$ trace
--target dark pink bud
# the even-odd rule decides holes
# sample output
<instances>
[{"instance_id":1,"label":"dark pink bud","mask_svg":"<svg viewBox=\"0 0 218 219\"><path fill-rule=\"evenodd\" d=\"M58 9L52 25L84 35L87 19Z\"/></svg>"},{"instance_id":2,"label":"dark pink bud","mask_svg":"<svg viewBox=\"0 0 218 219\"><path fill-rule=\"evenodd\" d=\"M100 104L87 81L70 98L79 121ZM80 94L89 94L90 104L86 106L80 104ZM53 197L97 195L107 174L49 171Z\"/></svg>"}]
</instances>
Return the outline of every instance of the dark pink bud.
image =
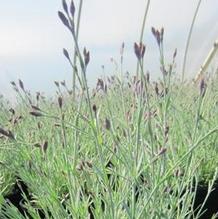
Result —
<instances>
[{"instance_id":1,"label":"dark pink bud","mask_svg":"<svg viewBox=\"0 0 218 219\"><path fill-rule=\"evenodd\" d=\"M141 49L141 56L144 57L146 47L144 47L146 46L141 43L140 45Z\"/></svg>"},{"instance_id":2,"label":"dark pink bud","mask_svg":"<svg viewBox=\"0 0 218 219\"><path fill-rule=\"evenodd\" d=\"M39 101L40 96L40 92L36 92L36 100Z\"/></svg>"},{"instance_id":3,"label":"dark pink bud","mask_svg":"<svg viewBox=\"0 0 218 219\"><path fill-rule=\"evenodd\" d=\"M156 39L156 31L154 27L151 28L152 33Z\"/></svg>"},{"instance_id":4,"label":"dark pink bud","mask_svg":"<svg viewBox=\"0 0 218 219\"><path fill-rule=\"evenodd\" d=\"M159 94L159 90L158 85L159 84L155 83L155 92L158 97Z\"/></svg>"},{"instance_id":5,"label":"dark pink bud","mask_svg":"<svg viewBox=\"0 0 218 219\"><path fill-rule=\"evenodd\" d=\"M122 56L124 52L125 43L124 45L124 41L121 46L120 53Z\"/></svg>"},{"instance_id":6,"label":"dark pink bud","mask_svg":"<svg viewBox=\"0 0 218 219\"><path fill-rule=\"evenodd\" d=\"M150 73L148 71L146 74L146 80L149 84L150 82Z\"/></svg>"},{"instance_id":7,"label":"dark pink bud","mask_svg":"<svg viewBox=\"0 0 218 219\"><path fill-rule=\"evenodd\" d=\"M68 15L68 7L66 1L67 0L62 0L62 5L64 10Z\"/></svg>"},{"instance_id":8,"label":"dark pink bud","mask_svg":"<svg viewBox=\"0 0 218 219\"><path fill-rule=\"evenodd\" d=\"M157 30L156 33L156 40L158 44L158 46L160 46L161 40L160 32Z\"/></svg>"},{"instance_id":9,"label":"dark pink bud","mask_svg":"<svg viewBox=\"0 0 218 219\"><path fill-rule=\"evenodd\" d=\"M173 55L173 59L175 59L177 54L177 50L176 48Z\"/></svg>"},{"instance_id":10,"label":"dark pink bud","mask_svg":"<svg viewBox=\"0 0 218 219\"><path fill-rule=\"evenodd\" d=\"M73 33L74 33L74 27L75 26L71 27L68 20L64 14L62 12L58 11L58 15L63 24Z\"/></svg>"},{"instance_id":11,"label":"dark pink bud","mask_svg":"<svg viewBox=\"0 0 218 219\"><path fill-rule=\"evenodd\" d=\"M64 80L60 82L62 86L64 86L65 88L66 84L65 80Z\"/></svg>"},{"instance_id":12,"label":"dark pink bud","mask_svg":"<svg viewBox=\"0 0 218 219\"><path fill-rule=\"evenodd\" d=\"M165 154L167 150L168 149L164 147L162 148L161 148L157 155L158 156Z\"/></svg>"},{"instance_id":13,"label":"dark pink bud","mask_svg":"<svg viewBox=\"0 0 218 219\"><path fill-rule=\"evenodd\" d=\"M31 111L30 113L32 116L39 117L43 116L44 115L40 112L35 111Z\"/></svg>"},{"instance_id":14,"label":"dark pink bud","mask_svg":"<svg viewBox=\"0 0 218 219\"><path fill-rule=\"evenodd\" d=\"M206 84L204 78L202 78L200 82L200 95L203 97L205 95L206 89Z\"/></svg>"},{"instance_id":15,"label":"dark pink bud","mask_svg":"<svg viewBox=\"0 0 218 219\"><path fill-rule=\"evenodd\" d=\"M71 0L70 11L72 17L74 18L75 11L75 7L74 2L75 1Z\"/></svg>"},{"instance_id":16,"label":"dark pink bud","mask_svg":"<svg viewBox=\"0 0 218 219\"><path fill-rule=\"evenodd\" d=\"M41 111L42 110L38 107L33 105L31 105L32 109L37 111Z\"/></svg>"},{"instance_id":17,"label":"dark pink bud","mask_svg":"<svg viewBox=\"0 0 218 219\"><path fill-rule=\"evenodd\" d=\"M62 97L58 97L58 104L60 109L62 109L63 102L63 98Z\"/></svg>"},{"instance_id":18,"label":"dark pink bud","mask_svg":"<svg viewBox=\"0 0 218 219\"><path fill-rule=\"evenodd\" d=\"M164 28L162 26L160 33L160 42L162 43L163 42Z\"/></svg>"},{"instance_id":19,"label":"dark pink bud","mask_svg":"<svg viewBox=\"0 0 218 219\"><path fill-rule=\"evenodd\" d=\"M97 113L97 106L94 104L92 107L93 110L96 116Z\"/></svg>"},{"instance_id":20,"label":"dark pink bud","mask_svg":"<svg viewBox=\"0 0 218 219\"><path fill-rule=\"evenodd\" d=\"M70 60L70 59L68 51L64 48L63 49L63 53L65 57L69 60Z\"/></svg>"},{"instance_id":21,"label":"dark pink bud","mask_svg":"<svg viewBox=\"0 0 218 219\"><path fill-rule=\"evenodd\" d=\"M85 50L87 49L85 47L83 53L84 56L85 66L87 66L90 60L90 55L89 51Z\"/></svg>"},{"instance_id":22,"label":"dark pink bud","mask_svg":"<svg viewBox=\"0 0 218 219\"><path fill-rule=\"evenodd\" d=\"M16 83L13 81L10 82L12 86L16 86Z\"/></svg>"},{"instance_id":23,"label":"dark pink bud","mask_svg":"<svg viewBox=\"0 0 218 219\"><path fill-rule=\"evenodd\" d=\"M58 88L60 86L58 81L54 81L55 84Z\"/></svg>"},{"instance_id":24,"label":"dark pink bud","mask_svg":"<svg viewBox=\"0 0 218 219\"><path fill-rule=\"evenodd\" d=\"M20 88L24 91L24 86L23 82L19 79L19 84Z\"/></svg>"},{"instance_id":25,"label":"dark pink bud","mask_svg":"<svg viewBox=\"0 0 218 219\"><path fill-rule=\"evenodd\" d=\"M152 33L154 36L158 44L159 47L162 42L163 40L164 29L162 27L161 31L156 30L153 26L151 29Z\"/></svg>"},{"instance_id":26,"label":"dark pink bud","mask_svg":"<svg viewBox=\"0 0 218 219\"><path fill-rule=\"evenodd\" d=\"M136 57L140 60L141 58L140 50L138 44L136 43L134 43L134 49Z\"/></svg>"}]
</instances>

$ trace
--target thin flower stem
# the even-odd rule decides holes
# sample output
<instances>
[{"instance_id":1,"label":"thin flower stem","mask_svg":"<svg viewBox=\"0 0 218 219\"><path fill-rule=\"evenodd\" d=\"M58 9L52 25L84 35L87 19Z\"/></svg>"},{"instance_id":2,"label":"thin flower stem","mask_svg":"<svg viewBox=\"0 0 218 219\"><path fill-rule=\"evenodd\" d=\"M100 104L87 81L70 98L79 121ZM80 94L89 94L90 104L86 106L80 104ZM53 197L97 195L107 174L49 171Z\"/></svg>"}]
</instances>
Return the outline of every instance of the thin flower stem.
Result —
<instances>
[{"instance_id":1,"label":"thin flower stem","mask_svg":"<svg viewBox=\"0 0 218 219\"><path fill-rule=\"evenodd\" d=\"M149 9L150 5L150 0L148 0L146 6L144 15L143 19L142 28L141 26L141 31L140 35L139 42L142 42L144 34L145 25ZM139 70L139 66L140 64L138 60L137 62L136 75L138 78Z\"/></svg>"},{"instance_id":2,"label":"thin flower stem","mask_svg":"<svg viewBox=\"0 0 218 219\"><path fill-rule=\"evenodd\" d=\"M182 83L184 83L184 79L186 67L187 57L190 44L192 34L194 26L199 10L202 0L199 0L195 11L194 16L192 20L191 26L189 32L188 37L186 43L185 51L184 56L182 70Z\"/></svg>"},{"instance_id":3,"label":"thin flower stem","mask_svg":"<svg viewBox=\"0 0 218 219\"><path fill-rule=\"evenodd\" d=\"M79 29L80 25L81 17L82 12L83 0L80 0L79 9L78 14L76 27L76 31L75 36L76 34L76 39L78 42L79 33ZM76 96L75 92L76 86L76 70L77 69L73 68L73 79L72 84L73 82L72 86L73 84L73 99L75 99L75 94ZM76 52L76 48L74 51L73 64L73 66L76 66L77 57Z\"/></svg>"}]
</instances>

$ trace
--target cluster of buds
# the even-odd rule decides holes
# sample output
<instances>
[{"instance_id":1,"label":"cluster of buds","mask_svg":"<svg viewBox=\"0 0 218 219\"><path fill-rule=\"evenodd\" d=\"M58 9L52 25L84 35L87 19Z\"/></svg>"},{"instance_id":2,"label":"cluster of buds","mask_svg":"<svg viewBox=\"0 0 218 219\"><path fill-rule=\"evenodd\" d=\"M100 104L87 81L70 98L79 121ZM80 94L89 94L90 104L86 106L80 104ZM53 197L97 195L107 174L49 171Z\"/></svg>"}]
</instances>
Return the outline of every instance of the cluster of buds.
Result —
<instances>
[{"instance_id":1,"label":"cluster of buds","mask_svg":"<svg viewBox=\"0 0 218 219\"><path fill-rule=\"evenodd\" d=\"M152 33L154 36L156 40L159 47L160 47L160 46L163 42L164 29L162 26L161 30L158 30L153 27L151 29Z\"/></svg>"},{"instance_id":2,"label":"cluster of buds","mask_svg":"<svg viewBox=\"0 0 218 219\"><path fill-rule=\"evenodd\" d=\"M75 31L74 24L74 20L75 8L74 1L72 0L70 6L70 14L69 11L68 6L66 2L66 0L63 0L62 3L63 8L66 14L66 16L63 12L59 11L58 10L58 15L62 22L72 33L73 35Z\"/></svg>"},{"instance_id":3,"label":"cluster of buds","mask_svg":"<svg viewBox=\"0 0 218 219\"><path fill-rule=\"evenodd\" d=\"M100 91L101 90L106 93L107 91L107 84L103 81L104 80L99 78L97 82L96 89L96 91Z\"/></svg>"},{"instance_id":4,"label":"cluster of buds","mask_svg":"<svg viewBox=\"0 0 218 219\"><path fill-rule=\"evenodd\" d=\"M139 61L143 59L145 52L146 48L144 44L142 42L138 43L140 44L134 43L134 48L135 54L137 58Z\"/></svg>"},{"instance_id":5,"label":"cluster of buds","mask_svg":"<svg viewBox=\"0 0 218 219\"><path fill-rule=\"evenodd\" d=\"M15 91L15 92L19 92L19 90L15 82L13 81L10 82L12 86Z\"/></svg>"},{"instance_id":6,"label":"cluster of buds","mask_svg":"<svg viewBox=\"0 0 218 219\"><path fill-rule=\"evenodd\" d=\"M66 0L62 0L62 5L65 13L58 11L58 15L63 24L66 26L73 36L75 40L77 37L77 33L75 33L75 18L74 20L75 14L75 5L73 0L71 0L70 6L68 9L68 6L66 2ZM82 68L87 67L88 64L90 60L90 55L89 51L85 50L87 49L85 47L83 52L84 58L84 65L81 63ZM64 56L65 56L70 63L72 67L76 67L72 65L72 62L69 55L68 51L64 48L63 51Z\"/></svg>"},{"instance_id":7,"label":"cluster of buds","mask_svg":"<svg viewBox=\"0 0 218 219\"><path fill-rule=\"evenodd\" d=\"M24 84L22 80L20 79L19 78L18 82L20 89L25 92ZM13 88L16 92L20 92L19 91L18 87L14 81L12 81L10 82L13 87Z\"/></svg>"}]
</instances>

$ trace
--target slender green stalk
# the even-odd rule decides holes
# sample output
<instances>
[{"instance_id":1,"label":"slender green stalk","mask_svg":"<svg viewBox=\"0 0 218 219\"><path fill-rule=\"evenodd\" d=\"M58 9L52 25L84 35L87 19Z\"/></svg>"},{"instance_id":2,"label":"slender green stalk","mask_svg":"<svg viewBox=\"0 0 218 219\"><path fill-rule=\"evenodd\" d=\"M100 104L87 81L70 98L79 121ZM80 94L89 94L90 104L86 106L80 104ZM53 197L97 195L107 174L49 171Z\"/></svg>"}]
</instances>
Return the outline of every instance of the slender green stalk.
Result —
<instances>
[{"instance_id":1,"label":"slender green stalk","mask_svg":"<svg viewBox=\"0 0 218 219\"><path fill-rule=\"evenodd\" d=\"M147 0L147 2L143 18L143 19L140 35L139 42L142 42L144 34L145 25L149 9L150 5L150 0ZM139 66L139 61L137 61L136 75L138 78Z\"/></svg>"},{"instance_id":2,"label":"slender green stalk","mask_svg":"<svg viewBox=\"0 0 218 219\"><path fill-rule=\"evenodd\" d=\"M74 154L73 169L77 168L76 167L76 166L78 159L78 137L79 133L78 130L75 130L74 133ZM81 97L81 99L79 103L78 110L76 111L78 111L75 117L75 126L78 127L79 125L79 118L80 114L79 113L81 110L82 105L83 101L83 97Z\"/></svg>"},{"instance_id":3,"label":"slender green stalk","mask_svg":"<svg viewBox=\"0 0 218 219\"><path fill-rule=\"evenodd\" d=\"M76 38L77 42L79 37L79 32L81 17L82 12L83 0L80 0L79 8L78 13L76 28L76 33L75 31ZM75 99L76 93L75 95L76 89L75 91L76 87L76 70L77 69L73 68L73 79L72 83L73 89L73 99ZM73 66L76 66L77 57L76 50L75 48L74 53L73 62Z\"/></svg>"},{"instance_id":4,"label":"slender green stalk","mask_svg":"<svg viewBox=\"0 0 218 219\"><path fill-rule=\"evenodd\" d=\"M182 82L183 84L184 80L186 68L187 57L190 44L192 34L194 26L199 10L202 0L199 0L195 11L194 16L192 20L191 26L189 32L188 37L186 43L185 51L183 60L182 71Z\"/></svg>"}]
</instances>

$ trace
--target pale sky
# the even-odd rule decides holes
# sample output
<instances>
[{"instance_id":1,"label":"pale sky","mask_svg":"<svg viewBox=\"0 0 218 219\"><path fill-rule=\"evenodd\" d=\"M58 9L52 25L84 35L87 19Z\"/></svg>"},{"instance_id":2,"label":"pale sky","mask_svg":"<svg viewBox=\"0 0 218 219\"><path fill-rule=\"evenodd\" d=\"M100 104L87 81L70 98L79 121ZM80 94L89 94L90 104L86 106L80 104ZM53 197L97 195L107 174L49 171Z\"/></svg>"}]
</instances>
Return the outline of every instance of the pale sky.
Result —
<instances>
[{"instance_id":1,"label":"pale sky","mask_svg":"<svg viewBox=\"0 0 218 219\"><path fill-rule=\"evenodd\" d=\"M57 15L57 11L62 9L62 0L23 0L19 1L2 1L0 9L1 18L0 23L1 30L0 37L0 93L4 93L8 97L13 96L13 91L11 91L9 81L21 78L28 89L35 91L44 91L49 93L55 89L53 80L65 80L71 85L71 70L62 53L63 46L71 51L73 47L72 41L69 33L59 20ZM119 50L123 41L126 45L124 57L124 70L131 73L135 72L136 60L133 50L133 42L138 41L146 0L84 0L84 5L81 26L80 39L81 47L86 47L91 52L91 60L88 69L87 75L90 84L94 84L96 79L102 74L102 70L101 66L105 65L105 75L115 73L115 67L110 61L111 56L119 62ZM177 71L180 75L183 55L187 36L197 2L197 0L151 0L151 3L146 24L145 36L143 40L147 47L145 58L145 69L150 71L152 79L160 76L159 67L159 58L156 44L150 30L152 26L159 28L163 26L165 29L165 51L167 60L169 63L175 47L178 49L177 66ZM202 0L202 2L193 33L187 67L187 75L194 75L207 55L214 42L218 37L218 4L217 0ZM75 4L78 4L79 0L75 0Z\"/></svg>"}]
</instances>

